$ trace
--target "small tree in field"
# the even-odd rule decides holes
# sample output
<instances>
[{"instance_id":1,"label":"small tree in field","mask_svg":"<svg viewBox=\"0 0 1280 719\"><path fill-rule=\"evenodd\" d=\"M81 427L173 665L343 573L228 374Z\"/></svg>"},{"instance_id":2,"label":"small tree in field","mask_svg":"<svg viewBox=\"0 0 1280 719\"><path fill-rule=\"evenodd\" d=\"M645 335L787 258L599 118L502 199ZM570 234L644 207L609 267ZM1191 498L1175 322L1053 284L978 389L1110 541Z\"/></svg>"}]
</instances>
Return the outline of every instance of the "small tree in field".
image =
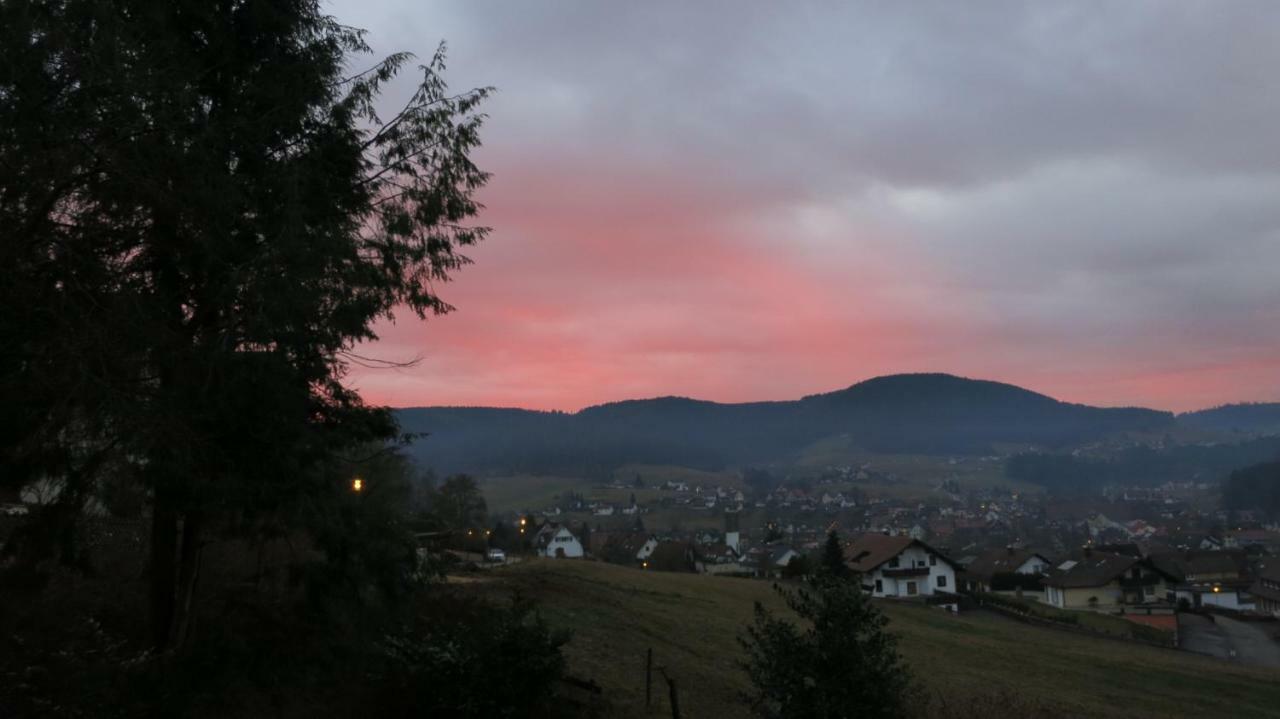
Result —
<instances>
[{"instance_id":1,"label":"small tree in field","mask_svg":"<svg viewBox=\"0 0 1280 719\"><path fill-rule=\"evenodd\" d=\"M822 571L833 578L844 578L849 576L850 572L845 563L843 550L838 533L833 530L828 533L822 556Z\"/></svg>"},{"instance_id":2,"label":"small tree in field","mask_svg":"<svg viewBox=\"0 0 1280 719\"><path fill-rule=\"evenodd\" d=\"M896 648L896 639L884 630L887 620L871 603L856 583L822 576L804 589L790 590L774 586L802 621L802 627L779 618L757 602L754 619L739 640L748 655L743 665L752 683L751 701L759 716L799 719L834 719L846 717L893 717L902 715L910 675Z\"/></svg>"}]
</instances>

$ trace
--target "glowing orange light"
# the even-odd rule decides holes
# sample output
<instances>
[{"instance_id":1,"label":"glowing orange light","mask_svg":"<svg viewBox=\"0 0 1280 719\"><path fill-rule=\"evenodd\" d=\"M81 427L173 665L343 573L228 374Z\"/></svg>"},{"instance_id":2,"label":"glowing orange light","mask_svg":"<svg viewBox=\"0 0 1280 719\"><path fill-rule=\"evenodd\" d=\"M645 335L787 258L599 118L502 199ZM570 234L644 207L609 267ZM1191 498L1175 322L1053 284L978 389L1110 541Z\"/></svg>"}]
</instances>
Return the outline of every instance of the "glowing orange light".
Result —
<instances>
[{"instance_id":1,"label":"glowing orange light","mask_svg":"<svg viewBox=\"0 0 1280 719\"><path fill-rule=\"evenodd\" d=\"M361 492L363 489L363 480L358 477L353 479L351 485L353 491L357 492Z\"/></svg>"}]
</instances>

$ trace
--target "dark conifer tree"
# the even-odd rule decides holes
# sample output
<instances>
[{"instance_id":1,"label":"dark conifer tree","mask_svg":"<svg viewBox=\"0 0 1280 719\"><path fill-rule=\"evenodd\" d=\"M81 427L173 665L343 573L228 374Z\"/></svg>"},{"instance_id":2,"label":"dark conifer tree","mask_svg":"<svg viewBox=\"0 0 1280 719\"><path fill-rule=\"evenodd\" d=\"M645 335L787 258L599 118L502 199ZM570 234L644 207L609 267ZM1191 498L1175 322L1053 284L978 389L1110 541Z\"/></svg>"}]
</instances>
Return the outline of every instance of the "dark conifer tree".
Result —
<instances>
[{"instance_id":1,"label":"dark conifer tree","mask_svg":"<svg viewBox=\"0 0 1280 719\"><path fill-rule=\"evenodd\" d=\"M15 1L0 4L0 254L5 354L0 362L0 400L9 408L1 451L10 482L54 471L68 483L63 504L83 503L107 454L128 458L149 499L151 616L155 644L169 647L185 638L203 545L210 532L246 531L267 515L297 518L349 492L352 473L341 464L356 448L393 439L397 430L388 411L368 406L341 382L350 364L376 362L356 353L356 343L375 338L374 323L401 307L421 317L451 310L435 289L468 261L460 250L481 240L486 229L468 224L479 208L472 195L488 177L468 157L479 141L481 89L452 95L445 86L443 48L419 68L421 81L401 109L385 117L374 110L382 88L412 60L406 53L371 62L362 33L324 15L317 0Z\"/></svg>"}]
</instances>

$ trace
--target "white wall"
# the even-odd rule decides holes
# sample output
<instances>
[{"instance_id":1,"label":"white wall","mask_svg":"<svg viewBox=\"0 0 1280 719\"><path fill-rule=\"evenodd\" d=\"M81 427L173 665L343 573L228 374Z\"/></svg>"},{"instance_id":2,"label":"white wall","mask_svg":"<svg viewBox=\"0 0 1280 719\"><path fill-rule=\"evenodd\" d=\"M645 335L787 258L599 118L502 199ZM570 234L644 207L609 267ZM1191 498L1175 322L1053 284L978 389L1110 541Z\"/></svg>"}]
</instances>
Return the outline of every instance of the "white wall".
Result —
<instances>
[{"instance_id":1,"label":"white wall","mask_svg":"<svg viewBox=\"0 0 1280 719\"><path fill-rule=\"evenodd\" d=\"M899 555L899 564L897 568L884 564L872 574L868 581L873 587L873 596L882 597L908 597L908 582L916 582L917 596L928 596L940 592L952 593L957 592L955 570L941 558L937 558L931 567L928 559L931 553L920 547L912 546ZM906 577L884 577L884 570L913 568L922 566L929 569L929 575ZM881 583L881 591L874 591L874 585L878 579ZM945 586L939 586L939 577L943 578Z\"/></svg>"},{"instance_id":2,"label":"white wall","mask_svg":"<svg viewBox=\"0 0 1280 719\"><path fill-rule=\"evenodd\" d=\"M568 530L561 527L552 537L543 551L544 556L554 558L560 556L559 550L563 550L564 558L579 558L584 556L584 550L578 539Z\"/></svg>"},{"instance_id":3,"label":"white wall","mask_svg":"<svg viewBox=\"0 0 1280 719\"><path fill-rule=\"evenodd\" d=\"M1042 574L1048 571L1050 567L1049 563L1033 555L1019 567L1015 572L1023 574Z\"/></svg>"}]
</instances>

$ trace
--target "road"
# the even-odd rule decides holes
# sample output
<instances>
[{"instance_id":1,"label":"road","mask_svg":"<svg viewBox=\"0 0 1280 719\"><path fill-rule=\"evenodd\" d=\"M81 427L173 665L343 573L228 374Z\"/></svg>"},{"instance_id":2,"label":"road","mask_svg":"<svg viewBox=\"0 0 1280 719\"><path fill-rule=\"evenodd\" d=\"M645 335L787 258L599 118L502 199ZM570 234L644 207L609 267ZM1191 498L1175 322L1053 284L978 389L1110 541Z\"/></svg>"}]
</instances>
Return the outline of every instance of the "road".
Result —
<instances>
[{"instance_id":1,"label":"road","mask_svg":"<svg viewBox=\"0 0 1280 719\"><path fill-rule=\"evenodd\" d=\"M1180 613L1178 617L1180 645L1185 650L1206 654L1244 664L1280 668L1280 646L1261 628L1254 624L1218 615L1212 619L1194 614Z\"/></svg>"}]
</instances>

